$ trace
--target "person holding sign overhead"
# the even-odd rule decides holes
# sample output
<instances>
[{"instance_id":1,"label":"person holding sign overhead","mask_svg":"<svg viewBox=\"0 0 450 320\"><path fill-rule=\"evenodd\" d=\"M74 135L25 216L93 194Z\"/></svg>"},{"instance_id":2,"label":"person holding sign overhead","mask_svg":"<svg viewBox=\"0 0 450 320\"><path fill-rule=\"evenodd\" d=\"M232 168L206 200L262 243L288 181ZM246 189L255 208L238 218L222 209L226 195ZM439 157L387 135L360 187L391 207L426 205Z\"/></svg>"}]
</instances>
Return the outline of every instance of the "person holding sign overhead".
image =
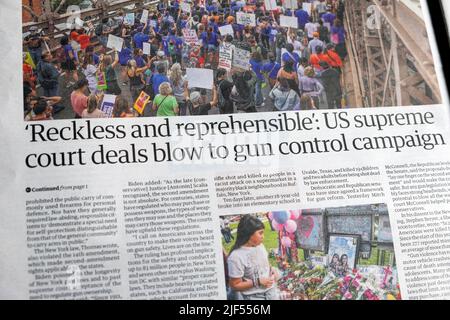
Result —
<instances>
[{"instance_id":1,"label":"person holding sign overhead","mask_svg":"<svg viewBox=\"0 0 450 320\"><path fill-rule=\"evenodd\" d=\"M100 68L100 72L104 72L106 76L106 81L107 87L106 92L107 94L120 95L122 91L121 90L118 84L117 79L115 68L119 61L118 53L116 49L114 49L114 58L110 55L103 56Z\"/></svg>"},{"instance_id":2,"label":"person holding sign overhead","mask_svg":"<svg viewBox=\"0 0 450 320\"><path fill-rule=\"evenodd\" d=\"M187 81L185 84L185 89L184 94L186 102L187 107L191 115L195 116L200 115L208 115L209 111L213 108L217 107L218 103L217 89L213 85L212 94L213 97L211 102L207 103L202 103L202 94L198 91L194 91L189 94L189 85Z\"/></svg>"}]
</instances>

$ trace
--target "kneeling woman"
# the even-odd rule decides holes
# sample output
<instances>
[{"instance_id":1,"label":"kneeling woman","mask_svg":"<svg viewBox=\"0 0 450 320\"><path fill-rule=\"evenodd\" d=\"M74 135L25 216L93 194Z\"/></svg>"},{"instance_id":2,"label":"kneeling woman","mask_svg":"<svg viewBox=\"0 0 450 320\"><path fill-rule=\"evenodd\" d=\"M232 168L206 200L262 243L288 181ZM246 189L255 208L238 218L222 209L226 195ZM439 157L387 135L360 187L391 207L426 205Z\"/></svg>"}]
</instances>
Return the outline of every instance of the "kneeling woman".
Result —
<instances>
[{"instance_id":1,"label":"kneeling woman","mask_svg":"<svg viewBox=\"0 0 450 320\"><path fill-rule=\"evenodd\" d=\"M238 226L236 242L229 255L228 260L229 285L232 290L240 292L245 300L278 300L279 298L276 282L278 275L277 271L270 266L268 258L268 254L263 244L264 236L264 224L258 219L252 216L249 215L242 217Z\"/></svg>"}]
</instances>

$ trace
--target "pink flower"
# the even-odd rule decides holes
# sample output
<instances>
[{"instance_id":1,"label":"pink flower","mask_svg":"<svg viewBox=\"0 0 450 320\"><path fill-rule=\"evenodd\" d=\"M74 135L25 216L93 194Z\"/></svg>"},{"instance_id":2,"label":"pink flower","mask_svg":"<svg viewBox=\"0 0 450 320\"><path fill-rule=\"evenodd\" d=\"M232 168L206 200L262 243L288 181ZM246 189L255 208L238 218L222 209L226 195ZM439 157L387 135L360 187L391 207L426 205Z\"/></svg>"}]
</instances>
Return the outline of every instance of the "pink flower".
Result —
<instances>
[{"instance_id":1,"label":"pink flower","mask_svg":"<svg viewBox=\"0 0 450 320\"><path fill-rule=\"evenodd\" d=\"M353 297L353 296L350 291L348 291L344 294L344 298L348 300L352 299Z\"/></svg>"},{"instance_id":2,"label":"pink flower","mask_svg":"<svg viewBox=\"0 0 450 320\"><path fill-rule=\"evenodd\" d=\"M347 285L352 279L352 277L348 275L344 277L344 281Z\"/></svg>"}]
</instances>

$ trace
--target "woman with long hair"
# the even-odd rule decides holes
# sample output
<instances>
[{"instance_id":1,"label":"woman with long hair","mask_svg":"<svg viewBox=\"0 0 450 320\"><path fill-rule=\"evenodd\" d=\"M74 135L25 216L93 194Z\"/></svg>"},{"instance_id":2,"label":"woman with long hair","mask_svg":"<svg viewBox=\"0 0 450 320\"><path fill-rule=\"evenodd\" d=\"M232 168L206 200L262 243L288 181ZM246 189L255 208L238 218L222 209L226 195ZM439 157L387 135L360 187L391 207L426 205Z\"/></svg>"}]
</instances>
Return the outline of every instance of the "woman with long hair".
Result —
<instances>
[{"instance_id":1,"label":"woman with long hair","mask_svg":"<svg viewBox=\"0 0 450 320\"><path fill-rule=\"evenodd\" d=\"M84 75L88 81L88 87L91 94L95 94L97 91L97 80L96 76L98 69L95 65L94 62L94 58L93 56L89 54L90 55L85 55L82 66L82 70Z\"/></svg>"},{"instance_id":2,"label":"woman with long hair","mask_svg":"<svg viewBox=\"0 0 450 320\"><path fill-rule=\"evenodd\" d=\"M130 90L132 98L132 101L135 102L138 98L141 92L144 88L145 82L143 78L143 73L148 69L147 65L143 67L139 68L135 60L133 59L132 59L128 61L127 66L127 75L129 80L130 86Z\"/></svg>"},{"instance_id":3,"label":"woman with long hair","mask_svg":"<svg viewBox=\"0 0 450 320\"><path fill-rule=\"evenodd\" d=\"M227 262L228 267L229 285L231 289L242 294L243 300L279 300L279 295L276 286L276 282L278 275L277 271L270 266L267 251L263 244L265 226L259 219L250 215L242 216L238 226L236 241L230 252Z\"/></svg>"},{"instance_id":4,"label":"woman with long hair","mask_svg":"<svg viewBox=\"0 0 450 320\"><path fill-rule=\"evenodd\" d=\"M294 66L294 62L291 60L287 60L284 65L279 71L277 77L279 79L281 78L286 79L289 84L289 87L300 95L298 88L298 77L297 72Z\"/></svg>"},{"instance_id":5,"label":"woman with long hair","mask_svg":"<svg viewBox=\"0 0 450 320\"><path fill-rule=\"evenodd\" d=\"M114 118L126 118L133 117L135 116L133 112L130 108L128 101L126 99L119 95L120 96L117 96L115 101L112 114Z\"/></svg>"},{"instance_id":6,"label":"woman with long hair","mask_svg":"<svg viewBox=\"0 0 450 320\"><path fill-rule=\"evenodd\" d=\"M172 65L170 72L169 78L173 93L173 94L177 101L181 116L186 116L186 105L184 97L184 92L185 82L186 82L183 76L181 65L178 62Z\"/></svg>"},{"instance_id":7,"label":"woman with long hair","mask_svg":"<svg viewBox=\"0 0 450 320\"><path fill-rule=\"evenodd\" d=\"M269 95L273 102L275 107L274 111L281 111L298 110L300 106L300 97L295 91L291 89L287 80L283 78L280 78L277 85L273 88Z\"/></svg>"},{"instance_id":8,"label":"woman with long hair","mask_svg":"<svg viewBox=\"0 0 450 320\"><path fill-rule=\"evenodd\" d=\"M101 100L102 100L103 96L98 96L94 94L90 94L87 101L87 108L83 110L81 117L84 118L104 118L106 117L105 113L98 108L99 105Z\"/></svg>"},{"instance_id":9,"label":"woman with long hair","mask_svg":"<svg viewBox=\"0 0 450 320\"><path fill-rule=\"evenodd\" d=\"M74 87L74 91L72 92L70 97L73 110L75 114L75 118L77 119L81 118L82 113L87 107L87 103L88 97L86 94L88 90L88 80L84 79L80 80L78 80Z\"/></svg>"}]
</instances>

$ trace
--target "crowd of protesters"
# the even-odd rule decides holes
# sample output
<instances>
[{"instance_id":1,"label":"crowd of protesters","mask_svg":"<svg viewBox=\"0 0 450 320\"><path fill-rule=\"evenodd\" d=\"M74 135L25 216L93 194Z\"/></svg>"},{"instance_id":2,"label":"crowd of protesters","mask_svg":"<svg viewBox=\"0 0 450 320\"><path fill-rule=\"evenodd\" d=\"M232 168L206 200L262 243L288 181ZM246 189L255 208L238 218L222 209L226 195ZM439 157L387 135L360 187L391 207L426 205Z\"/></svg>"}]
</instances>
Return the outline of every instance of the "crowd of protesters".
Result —
<instances>
[{"instance_id":1,"label":"crowd of protesters","mask_svg":"<svg viewBox=\"0 0 450 320\"><path fill-rule=\"evenodd\" d=\"M190 13L182 11L179 1L160 1L156 10L150 11L147 22L141 20L141 12L135 13L134 22L127 19L127 12L119 11L114 18L106 18L95 25L89 22L81 26L76 26L59 40L60 48L50 52L48 46L49 38L33 26L24 40L24 112L26 120L50 120L63 109L62 100L66 100L73 110L73 118L94 118L109 117L209 115L212 109L217 109L214 113L227 114L239 112L259 112L269 102L274 111L325 109L337 109L343 107L343 64L346 58L346 32L343 26L345 9L343 0L297 1L296 9L287 9L283 1L278 1L278 7L273 10L266 10L264 0L233 1L207 0L191 1ZM238 68L227 70L218 67L220 47L225 45L250 51L249 69L245 70ZM191 88L185 74L186 68L207 68L215 70L213 90ZM238 24L236 14L239 10L256 16L256 26ZM143 91L151 99L142 113L138 114L132 107ZM113 111L108 115L100 109L105 94L116 96ZM124 45L120 51L107 48L109 34L124 38ZM298 28L280 27L280 15L297 17ZM189 45L182 36L185 28L194 30L199 40L195 45ZM221 35L219 28L231 24L234 34ZM311 3L311 12L303 10L303 2ZM149 43L150 53L144 54L144 43ZM61 97L62 90L70 92L68 97Z\"/></svg>"}]
</instances>

